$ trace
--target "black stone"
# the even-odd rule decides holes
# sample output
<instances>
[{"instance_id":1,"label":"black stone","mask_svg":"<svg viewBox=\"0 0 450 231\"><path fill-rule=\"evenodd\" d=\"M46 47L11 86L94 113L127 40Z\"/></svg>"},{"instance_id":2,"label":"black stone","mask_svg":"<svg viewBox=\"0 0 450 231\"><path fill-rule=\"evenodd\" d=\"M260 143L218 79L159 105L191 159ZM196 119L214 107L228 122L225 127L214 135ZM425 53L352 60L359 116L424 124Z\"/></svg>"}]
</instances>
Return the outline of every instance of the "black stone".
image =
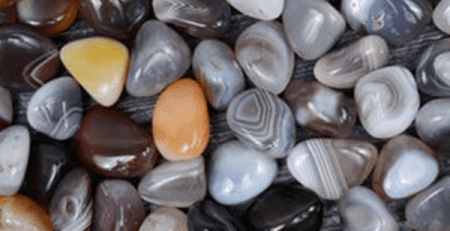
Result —
<instances>
[{"instance_id":1,"label":"black stone","mask_svg":"<svg viewBox=\"0 0 450 231\"><path fill-rule=\"evenodd\" d=\"M189 231L245 231L246 229L239 218L234 216L224 207L210 200L204 200L196 203L190 207L188 214L188 221Z\"/></svg>"}]
</instances>

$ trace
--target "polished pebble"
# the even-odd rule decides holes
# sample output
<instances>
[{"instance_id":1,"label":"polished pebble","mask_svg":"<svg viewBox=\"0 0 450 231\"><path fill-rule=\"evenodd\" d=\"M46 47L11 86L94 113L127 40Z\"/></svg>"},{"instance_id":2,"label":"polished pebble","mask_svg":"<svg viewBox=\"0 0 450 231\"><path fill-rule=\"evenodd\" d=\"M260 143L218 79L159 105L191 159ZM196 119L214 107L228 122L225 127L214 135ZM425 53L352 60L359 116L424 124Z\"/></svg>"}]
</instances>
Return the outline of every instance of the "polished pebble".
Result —
<instances>
[{"instance_id":1,"label":"polished pebble","mask_svg":"<svg viewBox=\"0 0 450 231\"><path fill-rule=\"evenodd\" d=\"M297 124L317 132L323 135L331 137L348 137L352 132L357 116L356 104L355 104L354 100L347 97L342 93L327 87L314 80L292 80L283 94L283 98L293 111Z\"/></svg>"},{"instance_id":2,"label":"polished pebble","mask_svg":"<svg viewBox=\"0 0 450 231\"><path fill-rule=\"evenodd\" d=\"M17 11L15 5L13 5L5 8L1 8L0 6L0 26L3 26L11 24L15 24L17 20Z\"/></svg>"},{"instance_id":3,"label":"polished pebble","mask_svg":"<svg viewBox=\"0 0 450 231\"><path fill-rule=\"evenodd\" d=\"M320 58L316 63L314 67L314 76L318 81L327 86L341 89L354 87L359 79L370 72L386 65L389 60L389 49L387 44L383 38L377 35L368 35L361 38L347 46L327 54Z\"/></svg>"},{"instance_id":4,"label":"polished pebble","mask_svg":"<svg viewBox=\"0 0 450 231\"><path fill-rule=\"evenodd\" d=\"M341 34L345 31L346 23L341 13L337 10L326 0L305 1L291 0L286 0L285 9L282 16L283 22L287 37L293 49L298 56L305 60L314 60L325 54L329 50L330 50Z\"/></svg>"},{"instance_id":5,"label":"polished pebble","mask_svg":"<svg viewBox=\"0 0 450 231\"><path fill-rule=\"evenodd\" d=\"M175 208L167 207L160 207L149 214L140 226L139 231L188 231L188 222L187 215L181 211Z\"/></svg>"},{"instance_id":6,"label":"polished pebble","mask_svg":"<svg viewBox=\"0 0 450 231\"><path fill-rule=\"evenodd\" d=\"M153 115L153 132L155 143L162 156L168 160L177 161L195 158L201 155L206 148L209 140L210 131L210 125L206 99L199 84L193 80L188 78L183 78L170 85L159 97L156 103Z\"/></svg>"},{"instance_id":7,"label":"polished pebble","mask_svg":"<svg viewBox=\"0 0 450 231\"><path fill-rule=\"evenodd\" d=\"M447 34L450 34L450 17L448 13L450 10L450 0L442 0L438 2L438 3L435 7L432 14L432 20L435 26L440 30Z\"/></svg>"},{"instance_id":8,"label":"polished pebble","mask_svg":"<svg viewBox=\"0 0 450 231\"><path fill-rule=\"evenodd\" d=\"M216 203L211 200L204 200L196 203L189 208L188 219L189 231L203 231L207 230L222 231L246 231L246 228L239 217L231 213L224 207Z\"/></svg>"},{"instance_id":9,"label":"polished pebble","mask_svg":"<svg viewBox=\"0 0 450 231\"><path fill-rule=\"evenodd\" d=\"M287 156L294 144L295 138L295 121L292 112L287 104L275 95L265 90L255 88L247 90L235 97L231 102L227 110L227 122L229 126L234 133L243 143L247 144L271 157L280 158Z\"/></svg>"},{"instance_id":10,"label":"polished pebble","mask_svg":"<svg viewBox=\"0 0 450 231\"><path fill-rule=\"evenodd\" d=\"M279 17L283 11L284 7L285 0L248 0L244 1L240 0L226 0L230 5L243 14L257 19L266 21L273 20Z\"/></svg>"},{"instance_id":11,"label":"polished pebble","mask_svg":"<svg viewBox=\"0 0 450 231\"><path fill-rule=\"evenodd\" d=\"M197 201L201 200L205 197L207 189L204 159L201 156L191 160L181 161L169 161L158 166L146 174L141 180L138 187L138 191L142 199L143 199L154 204L175 207L189 207Z\"/></svg>"},{"instance_id":12,"label":"polished pebble","mask_svg":"<svg viewBox=\"0 0 450 231\"><path fill-rule=\"evenodd\" d=\"M165 24L159 21L151 20L144 23L141 27L136 37L134 46L132 52L130 67L126 84L126 89L129 94L136 97L151 96L158 94L171 83L180 78L188 69L191 64L191 53L189 48L186 43L180 35Z\"/></svg>"},{"instance_id":13,"label":"polished pebble","mask_svg":"<svg viewBox=\"0 0 450 231\"><path fill-rule=\"evenodd\" d=\"M13 109L12 100L10 92L6 89L0 86L0 131L10 125L12 121L13 117Z\"/></svg>"},{"instance_id":14,"label":"polished pebble","mask_svg":"<svg viewBox=\"0 0 450 231\"><path fill-rule=\"evenodd\" d=\"M53 80L45 84L34 93L28 104L27 111L27 119L32 128L56 140L65 140L74 136L80 126L83 113L83 105L81 89L75 80L71 77L62 77Z\"/></svg>"},{"instance_id":15,"label":"polished pebble","mask_svg":"<svg viewBox=\"0 0 450 231\"><path fill-rule=\"evenodd\" d=\"M73 41L64 45L61 49L60 53L61 61L67 69L78 82L89 94L92 98L100 104L107 107L112 106L119 98L125 85L126 73L129 63L129 55L128 48L120 42L106 37L91 37Z\"/></svg>"},{"instance_id":16,"label":"polished pebble","mask_svg":"<svg viewBox=\"0 0 450 231\"><path fill-rule=\"evenodd\" d=\"M210 195L218 202L225 205L239 204L255 197L269 187L275 177L278 168L275 160L254 149L248 147L237 141L229 141L216 149L212 155L209 166L208 187Z\"/></svg>"},{"instance_id":17,"label":"polished pebble","mask_svg":"<svg viewBox=\"0 0 450 231\"><path fill-rule=\"evenodd\" d=\"M245 82L243 73L235 58L235 55L232 49L222 41L210 39L208 40L204 40L196 46L192 59L192 66L196 79L202 86L208 101L212 107L218 110L222 110L226 109L231 100L239 93L243 91L245 87Z\"/></svg>"},{"instance_id":18,"label":"polished pebble","mask_svg":"<svg viewBox=\"0 0 450 231\"><path fill-rule=\"evenodd\" d=\"M354 95L358 110L359 118L365 130L372 136L376 138L389 138L404 132L410 125L413 121L419 108L420 101L416 83L413 76L409 70L401 66L391 66L376 70L362 77L357 83L355 87Z\"/></svg>"},{"instance_id":19,"label":"polished pebble","mask_svg":"<svg viewBox=\"0 0 450 231\"><path fill-rule=\"evenodd\" d=\"M368 176L375 165L378 156L378 152L375 146L368 142L357 140L331 139L317 138L303 141L296 145L286 160L289 171L298 182L316 192L321 197L325 199L334 200L339 199L346 190L350 187L360 185Z\"/></svg>"},{"instance_id":20,"label":"polished pebble","mask_svg":"<svg viewBox=\"0 0 450 231\"><path fill-rule=\"evenodd\" d=\"M93 217L93 199L91 195L92 191L91 184L91 176L84 168L78 168L69 172L63 179L56 190L49 207L49 211L53 226L58 230L69 231L82 231L86 230L91 226Z\"/></svg>"},{"instance_id":21,"label":"polished pebble","mask_svg":"<svg viewBox=\"0 0 450 231\"><path fill-rule=\"evenodd\" d=\"M280 94L287 86L292 76L294 65L294 53L288 43L282 24L274 21L262 21L254 24L244 30L238 37L235 45L236 57L242 68L248 77L257 87L271 92L275 94Z\"/></svg>"},{"instance_id":22,"label":"polished pebble","mask_svg":"<svg viewBox=\"0 0 450 231\"><path fill-rule=\"evenodd\" d=\"M439 99L435 99L428 102L421 107L415 119L415 128L420 139L432 147L438 150L450 150L450 145L448 139L450 136L450 98L441 98Z\"/></svg>"}]
</instances>

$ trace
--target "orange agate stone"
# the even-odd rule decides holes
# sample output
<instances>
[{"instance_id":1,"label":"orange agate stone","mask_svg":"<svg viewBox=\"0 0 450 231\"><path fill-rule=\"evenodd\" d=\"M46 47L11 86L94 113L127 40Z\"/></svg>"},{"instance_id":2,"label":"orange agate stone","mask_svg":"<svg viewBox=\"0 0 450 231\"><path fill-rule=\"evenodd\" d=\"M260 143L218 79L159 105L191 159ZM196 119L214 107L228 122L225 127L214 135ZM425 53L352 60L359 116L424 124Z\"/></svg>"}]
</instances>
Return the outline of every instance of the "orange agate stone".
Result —
<instances>
[{"instance_id":1,"label":"orange agate stone","mask_svg":"<svg viewBox=\"0 0 450 231\"><path fill-rule=\"evenodd\" d=\"M54 36L66 30L72 25L75 20L77 16L79 7L79 3L78 0L70 0L68 6L65 11L60 14L57 19L52 20L53 23L51 23L44 25L37 26L34 28L37 32L46 36Z\"/></svg>"},{"instance_id":2,"label":"orange agate stone","mask_svg":"<svg viewBox=\"0 0 450 231\"><path fill-rule=\"evenodd\" d=\"M190 159L200 156L205 149L208 143L210 126L206 100L199 84L191 79L185 78L177 81L168 86L159 97L154 110L153 121L153 131L155 143L162 156L168 160L175 161Z\"/></svg>"}]
</instances>

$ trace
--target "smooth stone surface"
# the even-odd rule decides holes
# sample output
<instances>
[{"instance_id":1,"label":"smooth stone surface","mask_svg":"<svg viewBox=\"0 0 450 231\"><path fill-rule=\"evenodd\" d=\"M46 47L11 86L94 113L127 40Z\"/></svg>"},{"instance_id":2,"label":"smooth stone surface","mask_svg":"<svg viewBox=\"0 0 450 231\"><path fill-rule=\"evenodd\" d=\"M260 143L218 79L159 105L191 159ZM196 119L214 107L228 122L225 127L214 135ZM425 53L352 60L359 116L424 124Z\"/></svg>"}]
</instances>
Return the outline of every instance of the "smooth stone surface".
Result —
<instances>
[{"instance_id":1,"label":"smooth stone surface","mask_svg":"<svg viewBox=\"0 0 450 231\"><path fill-rule=\"evenodd\" d=\"M151 20L144 23L137 34L132 52L130 67L126 84L126 89L129 94L136 97L151 96L158 94L171 83L181 77L188 69L191 63L191 53L189 48L184 40L179 34L163 23L155 20Z\"/></svg>"},{"instance_id":2,"label":"smooth stone surface","mask_svg":"<svg viewBox=\"0 0 450 231\"><path fill-rule=\"evenodd\" d=\"M0 6L0 25L2 26L11 24L15 24L17 20L17 13L15 5L4 8L1 8Z\"/></svg>"},{"instance_id":3,"label":"smooth stone surface","mask_svg":"<svg viewBox=\"0 0 450 231\"><path fill-rule=\"evenodd\" d=\"M83 113L83 105L81 89L75 80L71 77L62 77L53 80L47 83L35 92L29 102L27 109L27 119L32 128L56 140L65 140L74 136L80 126Z\"/></svg>"},{"instance_id":4,"label":"smooth stone surface","mask_svg":"<svg viewBox=\"0 0 450 231\"><path fill-rule=\"evenodd\" d=\"M450 138L450 98L441 98L439 99L435 99L428 102L420 108L415 119L415 127L418 135L420 139L432 147L438 150L450 150L450 145L447 138Z\"/></svg>"},{"instance_id":5,"label":"smooth stone surface","mask_svg":"<svg viewBox=\"0 0 450 231\"><path fill-rule=\"evenodd\" d=\"M450 17L449 13L450 9L450 0L442 0L438 2L438 3L435 7L432 14L432 19L433 23L437 28L445 33L450 34Z\"/></svg>"},{"instance_id":6,"label":"smooth stone surface","mask_svg":"<svg viewBox=\"0 0 450 231\"><path fill-rule=\"evenodd\" d=\"M384 202L371 190L365 187L358 186L352 188L345 193L339 201L339 211L341 215L344 231L395 231L399 230L398 224L387 208Z\"/></svg>"},{"instance_id":7,"label":"smooth stone surface","mask_svg":"<svg viewBox=\"0 0 450 231\"><path fill-rule=\"evenodd\" d=\"M150 1L144 0L122 0L118 1L104 0L80 0L80 12L83 17L95 30L97 32L101 34L119 39L128 39L132 37L148 15L150 10Z\"/></svg>"},{"instance_id":8,"label":"smooth stone surface","mask_svg":"<svg viewBox=\"0 0 450 231\"><path fill-rule=\"evenodd\" d=\"M131 185L128 181L120 180L104 180L97 188L95 197L93 229L95 231L114 231L118 230L137 231L141 223L142 223L146 216L145 210L141 202L139 195L133 185Z\"/></svg>"},{"instance_id":9,"label":"smooth stone surface","mask_svg":"<svg viewBox=\"0 0 450 231\"><path fill-rule=\"evenodd\" d=\"M410 125L413 121L419 108L420 102L416 83L410 71L404 67L400 66L389 66L369 73L360 79L355 86L354 97L357 105L359 118L366 131L372 136L376 138L389 138L404 132Z\"/></svg>"},{"instance_id":10,"label":"smooth stone surface","mask_svg":"<svg viewBox=\"0 0 450 231\"><path fill-rule=\"evenodd\" d=\"M450 197L448 196L450 193L450 176L446 176L430 187L413 198L406 206L406 222L408 226L418 231L439 230L450 230Z\"/></svg>"},{"instance_id":11,"label":"smooth stone surface","mask_svg":"<svg viewBox=\"0 0 450 231\"><path fill-rule=\"evenodd\" d=\"M388 43L396 45L401 45L417 36L426 25L430 22L431 18L432 9L430 1L424 0L397 0L393 1L389 0L368 1L352 0L342 0L341 4L341 8L346 20L352 29L358 31L364 31L370 34L377 34L385 38Z\"/></svg>"},{"instance_id":12,"label":"smooth stone surface","mask_svg":"<svg viewBox=\"0 0 450 231\"><path fill-rule=\"evenodd\" d=\"M201 85L206 94L207 99L214 109L221 110L226 109L231 100L239 93L243 91L245 87L245 82L243 73L235 58L235 55L232 49L222 41L210 39L199 43L195 49L192 60L192 66L196 79Z\"/></svg>"},{"instance_id":13,"label":"smooth stone surface","mask_svg":"<svg viewBox=\"0 0 450 231\"><path fill-rule=\"evenodd\" d=\"M25 126L19 125L12 125L0 132L0 180L0 195L10 196L16 194L19 190L24 179L27 168L30 148L30 135L28 130Z\"/></svg>"},{"instance_id":14,"label":"smooth stone surface","mask_svg":"<svg viewBox=\"0 0 450 231\"><path fill-rule=\"evenodd\" d=\"M227 110L227 123L236 136L244 143L264 153L269 156L276 158L282 158L288 155L294 144L295 138L295 123L293 114L288 105L282 100L275 95L265 90L254 88L241 93L232 100Z\"/></svg>"},{"instance_id":15,"label":"smooth stone surface","mask_svg":"<svg viewBox=\"0 0 450 231\"><path fill-rule=\"evenodd\" d=\"M249 222L256 231L276 230L283 231L288 231L292 230L299 231L317 231L321 228L323 213L323 205L316 193L300 185L297 184L293 185L280 185L271 187L257 198L248 210L247 214L247 218Z\"/></svg>"},{"instance_id":16,"label":"smooth stone surface","mask_svg":"<svg viewBox=\"0 0 450 231\"><path fill-rule=\"evenodd\" d=\"M49 211L52 223L57 230L72 231L81 231L86 230L92 225L93 211L93 199L91 195L92 190L91 185L91 176L84 168L77 168L67 174L58 186L52 199L49 207Z\"/></svg>"},{"instance_id":17,"label":"smooth stone surface","mask_svg":"<svg viewBox=\"0 0 450 231\"><path fill-rule=\"evenodd\" d=\"M170 85L159 97L156 103L153 113L153 132L155 143L162 156L168 160L177 161L191 159L195 158L201 155L206 148L209 140L210 131L210 124L207 103L201 88L199 84L193 80L188 78L183 78Z\"/></svg>"},{"instance_id":18,"label":"smooth stone surface","mask_svg":"<svg viewBox=\"0 0 450 231\"><path fill-rule=\"evenodd\" d=\"M345 31L346 23L341 13L337 10L328 2L324 0L306 1L290 0L286 0L285 9L282 16L283 22L287 37L292 48L298 56L305 60L313 60L318 58L327 52L334 44L340 35Z\"/></svg>"},{"instance_id":19,"label":"smooth stone surface","mask_svg":"<svg viewBox=\"0 0 450 231\"><path fill-rule=\"evenodd\" d=\"M345 47L327 54L320 58L316 63L314 67L314 76L318 81L327 86L341 89L354 87L359 79L370 72L386 65L389 60L389 49L387 44L383 38L377 35L367 35Z\"/></svg>"},{"instance_id":20,"label":"smooth stone surface","mask_svg":"<svg viewBox=\"0 0 450 231\"><path fill-rule=\"evenodd\" d=\"M151 170L157 159L158 153L152 139L152 135L132 121L124 114L113 109L97 106L88 111L84 117L80 128L75 138L77 155L82 162L92 171L110 177L136 177L145 175L150 170Z\"/></svg>"},{"instance_id":21,"label":"smooth stone surface","mask_svg":"<svg viewBox=\"0 0 450 231\"><path fill-rule=\"evenodd\" d=\"M275 177L278 168L275 160L254 149L248 147L237 141L230 141L218 147L212 155L209 166L208 187L210 195L218 202L225 205L239 204L255 197L269 187Z\"/></svg>"},{"instance_id":22,"label":"smooth stone surface","mask_svg":"<svg viewBox=\"0 0 450 231\"><path fill-rule=\"evenodd\" d=\"M9 91L7 89L0 86L0 120L5 122L9 124L10 123L12 122L13 116L13 108L11 95Z\"/></svg>"},{"instance_id":23,"label":"smooth stone surface","mask_svg":"<svg viewBox=\"0 0 450 231\"><path fill-rule=\"evenodd\" d=\"M55 76L58 70L60 64L58 54L58 50L55 44L49 39L31 30L21 27L8 26L0 28L0 50L3 50L0 54L0 85L9 89L16 91L27 91L36 89Z\"/></svg>"},{"instance_id":24,"label":"smooth stone surface","mask_svg":"<svg viewBox=\"0 0 450 231\"><path fill-rule=\"evenodd\" d=\"M188 231L188 222L187 215L181 211L177 209L169 207L160 207L148 215L141 225L138 231Z\"/></svg>"},{"instance_id":25,"label":"smooth stone surface","mask_svg":"<svg viewBox=\"0 0 450 231\"><path fill-rule=\"evenodd\" d=\"M138 187L138 191L142 199L143 199L154 204L175 207L189 207L197 201L201 200L205 197L207 189L206 180L205 167L203 158L201 156L191 160L181 161L169 161L158 166L146 174L141 180Z\"/></svg>"},{"instance_id":26,"label":"smooth stone surface","mask_svg":"<svg viewBox=\"0 0 450 231\"><path fill-rule=\"evenodd\" d=\"M16 2L18 1L16 0L0 0L0 8L3 8L8 7L12 5Z\"/></svg>"},{"instance_id":27,"label":"smooth stone surface","mask_svg":"<svg viewBox=\"0 0 450 231\"><path fill-rule=\"evenodd\" d=\"M283 98L293 111L297 124L298 124L326 136L337 137L346 137L351 135L357 116L356 104L355 104L354 100L347 97L342 93L329 88L314 80L310 81L298 79L291 81L283 95Z\"/></svg>"},{"instance_id":28,"label":"smooth stone surface","mask_svg":"<svg viewBox=\"0 0 450 231\"><path fill-rule=\"evenodd\" d=\"M294 53L288 43L282 24L278 22L272 21L267 22L263 21L254 24L244 30L238 37L235 45L236 57L242 68L248 77L257 87L271 92L275 94L280 94L287 86L291 78L294 67Z\"/></svg>"},{"instance_id":29,"label":"smooth stone surface","mask_svg":"<svg viewBox=\"0 0 450 231\"><path fill-rule=\"evenodd\" d=\"M225 33L230 23L231 10L225 0L152 0L153 8L156 18L161 21L173 24L191 35L201 37L218 37Z\"/></svg>"},{"instance_id":30,"label":"smooth stone surface","mask_svg":"<svg viewBox=\"0 0 450 231\"><path fill-rule=\"evenodd\" d=\"M73 41L64 45L61 49L60 54L61 60L66 68L84 89L88 92L90 96L100 104L107 107L112 106L119 98L125 85L126 73L129 63L129 55L128 48L123 44L118 41L104 37L91 37Z\"/></svg>"},{"instance_id":31,"label":"smooth stone surface","mask_svg":"<svg viewBox=\"0 0 450 231\"><path fill-rule=\"evenodd\" d=\"M285 0L250 0L245 1L239 0L226 0L230 5L243 14L261 20L267 20L265 21L273 20L279 17L283 11L284 7Z\"/></svg>"},{"instance_id":32,"label":"smooth stone surface","mask_svg":"<svg viewBox=\"0 0 450 231\"><path fill-rule=\"evenodd\" d=\"M288 168L293 177L303 185L313 190L321 197L325 199L334 200L339 199L346 190L350 187L362 184L372 170L377 160L378 152L375 146L368 142L357 140L331 139L317 138L303 141L296 145L286 160Z\"/></svg>"},{"instance_id":33,"label":"smooth stone surface","mask_svg":"<svg viewBox=\"0 0 450 231\"><path fill-rule=\"evenodd\" d=\"M188 219L189 231L202 231L206 230L223 231L243 231L247 230L243 224L239 217L230 213L226 208L216 203L211 200L204 200L196 203L190 207L188 214Z\"/></svg>"}]
</instances>

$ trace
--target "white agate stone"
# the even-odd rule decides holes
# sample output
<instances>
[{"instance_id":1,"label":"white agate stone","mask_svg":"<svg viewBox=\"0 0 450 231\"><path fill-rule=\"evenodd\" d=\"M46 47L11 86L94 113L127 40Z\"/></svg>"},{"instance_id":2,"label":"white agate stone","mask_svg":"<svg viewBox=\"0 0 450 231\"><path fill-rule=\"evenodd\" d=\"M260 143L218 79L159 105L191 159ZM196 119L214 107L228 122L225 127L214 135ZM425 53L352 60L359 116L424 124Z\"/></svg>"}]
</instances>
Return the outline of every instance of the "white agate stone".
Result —
<instances>
[{"instance_id":1,"label":"white agate stone","mask_svg":"<svg viewBox=\"0 0 450 231\"><path fill-rule=\"evenodd\" d=\"M284 8L284 0L227 0L227 2L237 10L244 14L257 19L264 20L272 20L278 18L281 14Z\"/></svg>"},{"instance_id":2,"label":"white agate stone","mask_svg":"<svg viewBox=\"0 0 450 231\"><path fill-rule=\"evenodd\" d=\"M175 208L169 207L160 207L149 214L146 218L142 223L138 231L188 231L188 219L186 214L179 210Z\"/></svg>"},{"instance_id":3,"label":"white agate stone","mask_svg":"<svg viewBox=\"0 0 450 231\"><path fill-rule=\"evenodd\" d=\"M449 136L450 120L450 98L442 98L438 99L435 99L428 102L419 110L415 119L415 127L419 138L432 147L441 150L446 150L450 148L450 145L448 141Z\"/></svg>"},{"instance_id":4,"label":"white agate stone","mask_svg":"<svg viewBox=\"0 0 450 231\"><path fill-rule=\"evenodd\" d=\"M10 123L12 122L13 113L13 109L11 96L9 91L6 89L2 87L0 87L0 119Z\"/></svg>"},{"instance_id":5,"label":"white agate stone","mask_svg":"<svg viewBox=\"0 0 450 231\"><path fill-rule=\"evenodd\" d=\"M450 34L450 0L441 0L436 6L432 14L432 19L434 24L437 28L445 33Z\"/></svg>"}]
</instances>

